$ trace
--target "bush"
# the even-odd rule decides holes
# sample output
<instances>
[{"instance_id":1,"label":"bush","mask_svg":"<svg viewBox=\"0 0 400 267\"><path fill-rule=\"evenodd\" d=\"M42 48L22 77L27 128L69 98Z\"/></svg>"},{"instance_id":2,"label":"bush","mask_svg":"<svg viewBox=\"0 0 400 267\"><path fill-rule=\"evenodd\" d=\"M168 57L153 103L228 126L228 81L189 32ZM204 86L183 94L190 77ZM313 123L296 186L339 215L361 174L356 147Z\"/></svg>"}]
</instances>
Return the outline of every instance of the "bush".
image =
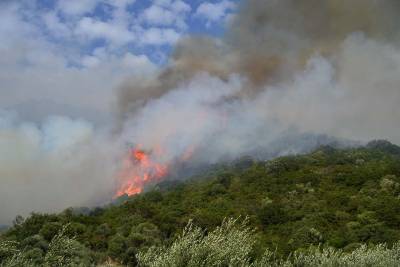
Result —
<instances>
[{"instance_id":1,"label":"bush","mask_svg":"<svg viewBox=\"0 0 400 267\"><path fill-rule=\"evenodd\" d=\"M4 240L0 240L0 263L1 263L6 259L10 257L11 257L18 252L17 245L19 244L16 242Z\"/></svg>"},{"instance_id":2,"label":"bush","mask_svg":"<svg viewBox=\"0 0 400 267\"><path fill-rule=\"evenodd\" d=\"M53 267L62 266L69 266L73 265L75 266L79 265L84 266L88 266L90 262L87 249L81 244L75 240L67 237L65 234L66 226L52 239L49 245L49 248L45 257L45 265Z\"/></svg>"},{"instance_id":3,"label":"bush","mask_svg":"<svg viewBox=\"0 0 400 267\"><path fill-rule=\"evenodd\" d=\"M319 248L310 249L303 253L295 253L292 257L287 260L287 266L312 266L337 267L335 266L356 267L370 266L379 267L392 267L399 266L400 262L400 242L390 249L384 245L379 245L369 248L365 245L363 245L349 253L345 253L340 250L336 250L332 248L319 249Z\"/></svg>"},{"instance_id":4,"label":"bush","mask_svg":"<svg viewBox=\"0 0 400 267\"><path fill-rule=\"evenodd\" d=\"M286 217L288 217L284 209L283 210L283 206L278 203L271 203L271 204L264 207L260 210L258 215L261 222L266 226L275 224L279 224L285 222L288 218Z\"/></svg>"},{"instance_id":5,"label":"bush","mask_svg":"<svg viewBox=\"0 0 400 267\"><path fill-rule=\"evenodd\" d=\"M140 266L153 267L208 266L223 267L221 266L262 267L334 267L338 266L351 267L378 266L376 267L394 267L400 266L400 243L395 244L392 248L382 245L368 247L364 245L357 246L353 251L347 253L333 248L329 248L311 247L305 250L298 251L286 258L281 258L274 252L266 250L262 257L258 259L252 259L251 255L254 254L255 237L251 228L247 227L247 219L239 224L237 219L229 219L224 221L220 227L218 227L207 235L201 228L194 226L190 221L181 235L170 247L154 247L146 251L139 252L137 256L138 260Z\"/></svg>"},{"instance_id":6,"label":"bush","mask_svg":"<svg viewBox=\"0 0 400 267\"><path fill-rule=\"evenodd\" d=\"M116 258L121 258L122 254L126 251L127 247L126 242L126 240L122 235L118 234L114 235L116 236L111 237L110 241L108 243L108 252L111 257Z\"/></svg>"},{"instance_id":7,"label":"bush","mask_svg":"<svg viewBox=\"0 0 400 267\"><path fill-rule=\"evenodd\" d=\"M250 264L250 253L252 252L254 241L253 231L247 226L248 220L244 220L242 223L238 223L239 220L229 219L223 221L222 225L206 235L202 229L193 225L190 221L183 232L175 242L169 248L161 247L153 247L146 251L139 252L137 256L140 266L158 267L159 266L194 266L246 266Z\"/></svg>"},{"instance_id":8,"label":"bush","mask_svg":"<svg viewBox=\"0 0 400 267\"><path fill-rule=\"evenodd\" d=\"M62 224L57 222L47 222L49 223L45 223L39 232L40 235L43 236L44 239L48 241L52 240L53 237L61 230L62 226Z\"/></svg>"}]
</instances>

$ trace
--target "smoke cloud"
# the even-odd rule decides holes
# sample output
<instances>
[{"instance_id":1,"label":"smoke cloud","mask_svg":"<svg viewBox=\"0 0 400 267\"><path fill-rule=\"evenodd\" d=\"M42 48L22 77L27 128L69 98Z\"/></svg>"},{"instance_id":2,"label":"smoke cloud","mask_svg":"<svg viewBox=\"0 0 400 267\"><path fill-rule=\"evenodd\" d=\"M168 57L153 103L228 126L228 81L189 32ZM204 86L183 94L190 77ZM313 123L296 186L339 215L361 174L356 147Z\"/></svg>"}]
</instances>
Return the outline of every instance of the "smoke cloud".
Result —
<instances>
[{"instance_id":1,"label":"smoke cloud","mask_svg":"<svg viewBox=\"0 0 400 267\"><path fill-rule=\"evenodd\" d=\"M384 138L400 143L400 131L396 129L400 111L397 104L400 96L398 72L400 66L399 33L397 16L400 12L398 1L391 0L379 1L339 1L295 0L265 1L249 0L243 2L238 14L233 18L224 39L214 39L207 37L189 37L178 43L168 66L157 75L143 81L135 80L127 82L119 91L118 112L124 135L149 148L155 145L168 148L168 161L192 147L196 148L197 159L214 162L227 157L250 153L258 148L267 149L284 135L309 133L331 135L339 138L364 141L376 138ZM292 143L294 151L301 144Z\"/></svg>"},{"instance_id":2,"label":"smoke cloud","mask_svg":"<svg viewBox=\"0 0 400 267\"><path fill-rule=\"evenodd\" d=\"M0 223L7 223L18 214L25 216L33 211L49 212L58 211L71 206L80 206L84 204L100 204L110 192L115 183L112 179L115 172L114 167L115 161L113 149L117 147L109 142L105 143L101 134L94 132L94 128L88 122L77 120L73 120L63 117L52 117L41 125L18 121L15 117L8 113L2 112L0 119L0 174L2 186L0 188Z\"/></svg>"},{"instance_id":3,"label":"smoke cloud","mask_svg":"<svg viewBox=\"0 0 400 267\"><path fill-rule=\"evenodd\" d=\"M58 117L52 118L40 126L14 121L3 114L0 121L0 175L3 185L0 189L0 222L20 213L26 213L32 210L51 211L70 206L78 206L98 203L112 195L122 156L127 143L139 144L146 152L161 148L163 153L151 155L153 161L169 165L189 155L191 164L214 163L263 150L267 153L273 150L278 154L302 152L319 142L306 142L297 136L329 135L345 140L367 141L373 139L386 139L400 144L400 130L398 126L400 115L400 64L399 27L400 3L396 0L326 0L270 0L266 1L248 0L241 4L239 11L231 21L225 37L221 39L206 37L186 37L177 44L168 64L154 75L131 78L118 88L115 121L111 121L112 133L99 132L87 122Z\"/></svg>"},{"instance_id":4,"label":"smoke cloud","mask_svg":"<svg viewBox=\"0 0 400 267\"><path fill-rule=\"evenodd\" d=\"M198 72L204 71L225 80L232 73L238 74L247 78L248 82L242 91L257 91L264 90L265 85L281 82L291 78L295 72L303 69L311 57L319 54L330 59L334 58L341 48L343 42L353 33L362 33L368 38L385 43L393 43L398 44L399 36L397 15L400 11L400 3L395 0L376 1L372 0L357 0L353 1L337 0L320 1L316 0L284 0L280 1L274 0L268 1L248 0L242 2L241 8L229 27L226 36L223 40L206 37L189 37L182 40L178 43L167 67L149 81L144 82L135 80L127 83L120 91L119 104L119 112L125 115L130 111L135 112L138 107L149 99L160 96L167 91L175 89L180 82L190 79Z\"/></svg>"}]
</instances>

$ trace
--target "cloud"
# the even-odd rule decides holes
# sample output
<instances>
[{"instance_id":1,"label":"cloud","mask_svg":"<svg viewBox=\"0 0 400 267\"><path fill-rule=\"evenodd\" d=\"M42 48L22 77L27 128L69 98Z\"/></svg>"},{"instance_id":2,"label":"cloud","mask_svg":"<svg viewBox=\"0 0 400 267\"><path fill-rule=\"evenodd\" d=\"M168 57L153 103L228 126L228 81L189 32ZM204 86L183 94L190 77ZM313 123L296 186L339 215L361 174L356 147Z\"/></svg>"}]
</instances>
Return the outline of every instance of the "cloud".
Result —
<instances>
[{"instance_id":1,"label":"cloud","mask_svg":"<svg viewBox=\"0 0 400 267\"><path fill-rule=\"evenodd\" d=\"M84 17L86 18L81 19L75 31L76 34L82 36L91 40L95 39L102 38L114 45L118 46L120 45L124 45L137 39L133 32L130 31L126 28L121 25L100 21L89 17Z\"/></svg>"},{"instance_id":2,"label":"cloud","mask_svg":"<svg viewBox=\"0 0 400 267\"><path fill-rule=\"evenodd\" d=\"M65 14L70 15L78 16L93 11L93 10L100 1L98 0L59 0L57 6L59 10Z\"/></svg>"},{"instance_id":3,"label":"cloud","mask_svg":"<svg viewBox=\"0 0 400 267\"><path fill-rule=\"evenodd\" d=\"M70 116L74 118L80 117L93 120L97 123L103 122L109 118L114 98L114 89L129 76L148 75L157 68L145 55L122 50L115 53L107 47L99 47L83 54L80 47L68 42L54 42L34 24L24 20L20 12L21 7L16 4L4 6L0 11L0 55L0 108L17 109L23 119L31 119L35 121L40 121L50 114ZM94 25L94 32L100 36L103 32L102 24ZM111 30L108 34L118 42L126 42ZM55 14L46 13L49 17L49 21L56 19ZM88 25L97 23L91 20Z\"/></svg>"},{"instance_id":4,"label":"cloud","mask_svg":"<svg viewBox=\"0 0 400 267\"><path fill-rule=\"evenodd\" d=\"M141 36L141 43L145 44L146 45L172 45L178 41L178 40L181 36L181 34L173 29L169 28L150 28L145 30L144 30Z\"/></svg>"},{"instance_id":5,"label":"cloud","mask_svg":"<svg viewBox=\"0 0 400 267\"><path fill-rule=\"evenodd\" d=\"M98 122L103 122L109 118L114 98L113 89L128 77L146 76L156 70L156 66L144 55L135 55L131 53L126 53L120 56L111 55L106 52L102 53L97 51L91 55L82 57L81 61L82 67L68 67L62 56L52 53L39 50L35 52L41 57L40 61L32 61L32 66L21 67L16 63L3 66L3 62L11 62L22 56L13 51L5 58L0 58L0 69L3 75L0 74L1 93L0 106L10 109L18 109L25 118L37 121L43 119L49 114L60 114L76 117L83 117Z\"/></svg>"},{"instance_id":6,"label":"cloud","mask_svg":"<svg viewBox=\"0 0 400 267\"><path fill-rule=\"evenodd\" d=\"M120 8L125 8L129 5L135 4L136 0L103 0L107 3L115 7Z\"/></svg>"},{"instance_id":7,"label":"cloud","mask_svg":"<svg viewBox=\"0 0 400 267\"><path fill-rule=\"evenodd\" d=\"M234 11L236 7L235 3L231 1L223 0L223 1L216 3L211 3L209 2L203 3L196 8L195 16L206 20L206 26L209 27L214 23L224 20L230 16L232 11Z\"/></svg>"},{"instance_id":8,"label":"cloud","mask_svg":"<svg viewBox=\"0 0 400 267\"><path fill-rule=\"evenodd\" d=\"M163 7L155 5L152 5L152 6L144 10L143 13L142 17L145 22L149 24L158 25L171 25L175 20L175 14L174 14L169 10L163 8Z\"/></svg>"},{"instance_id":9,"label":"cloud","mask_svg":"<svg viewBox=\"0 0 400 267\"><path fill-rule=\"evenodd\" d=\"M71 28L66 24L61 22L60 18L59 17L55 11L51 11L46 13L42 16L43 21L46 26L48 31L54 36L60 38L71 38L72 32Z\"/></svg>"},{"instance_id":10,"label":"cloud","mask_svg":"<svg viewBox=\"0 0 400 267\"><path fill-rule=\"evenodd\" d=\"M186 29L187 27L186 21L187 17L191 10L191 7L183 1L155 1L155 3L143 11L141 16L141 20L145 23L149 25L162 26L171 26L175 27L179 29Z\"/></svg>"}]
</instances>

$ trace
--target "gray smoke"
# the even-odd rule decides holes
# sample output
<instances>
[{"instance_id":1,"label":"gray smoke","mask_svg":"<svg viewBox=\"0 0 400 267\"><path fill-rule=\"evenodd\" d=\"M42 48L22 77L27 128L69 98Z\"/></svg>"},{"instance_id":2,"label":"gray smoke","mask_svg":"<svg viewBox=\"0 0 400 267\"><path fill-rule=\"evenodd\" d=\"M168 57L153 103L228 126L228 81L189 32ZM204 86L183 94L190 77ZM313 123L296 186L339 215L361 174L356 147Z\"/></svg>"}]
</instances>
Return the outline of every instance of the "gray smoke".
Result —
<instances>
[{"instance_id":1,"label":"gray smoke","mask_svg":"<svg viewBox=\"0 0 400 267\"><path fill-rule=\"evenodd\" d=\"M375 138L386 138L394 142L400 142L400 131L396 129L400 111L397 104L400 98L399 81L399 22L400 4L394 0L357 0L353 1L331 0L327 1L307 0L278 0L263 1L249 0L243 2L238 13L232 21L224 39L214 39L207 37L188 37L178 43L168 66L157 75L144 81L136 80L128 81L119 91L118 111L120 126L124 135L147 147L158 146L166 147L169 153L166 160L176 157L192 146L196 148L198 158L205 161L217 161L222 158L247 153L261 147L267 149L278 138L289 132L333 135L340 138L364 141Z\"/></svg>"},{"instance_id":2,"label":"gray smoke","mask_svg":"<svg viewBox=\"0 0 400 267\"><path fill-rule=\"evenodd\" d=\"M150 99L159 97L168 91L176 88L179 83L190 79L198 72L207 72L214 76L225 79L231 74L239 74L248 80L243 91L256 91L263 90L266 85L282 82L293 77L295 71L303 70L309 59L318 54L333 60L341 48L343 42L353 33L362 33L368 38L385 43L397 44L399 37L399 22L397 18L400 12L400 3L395 0L356 0L352 1L338 0L319 1L315 0L272 0L266 1L248 0L242 2L239 12L233 20L223 40L206 37L189 37L182 40L178 43L170 60L170 64L155 77L142 81L135 80L127 83L121 88L119 98L119 114L123 117L130 117L126 114L135 111Z\"/></svg>"}]
</instances>

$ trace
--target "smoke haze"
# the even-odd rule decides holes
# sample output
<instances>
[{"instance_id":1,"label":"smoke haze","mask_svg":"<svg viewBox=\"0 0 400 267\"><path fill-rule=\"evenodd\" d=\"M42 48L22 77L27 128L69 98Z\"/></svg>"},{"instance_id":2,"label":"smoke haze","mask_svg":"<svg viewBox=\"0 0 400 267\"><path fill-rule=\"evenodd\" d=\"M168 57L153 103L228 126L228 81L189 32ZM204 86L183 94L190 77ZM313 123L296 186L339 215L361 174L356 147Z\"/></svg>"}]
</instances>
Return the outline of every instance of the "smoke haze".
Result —
<instances>
[{"instance_id":1,"label":"smoke haze","mask_svg":"<svg viewBox=\"0 0 400 267\"><path fill-rule=\"evenodd\" d=\"M82 120L74 120L63 117L54 117L39 125L20 121L7 114L0 114L0 223L9 221L17 214L25 215L31 211L52 211L74 206L97 204L111 197L115 186L115 180L126 143L140 144L147 151L161 147L164 153L153 161L169 164L181 158L190 150L193 164L213 163L252 153L257 150L276 150L282 137L306 134L315 135L327 135L347 140L367 141L373 139L385 139L400 144L399 120L400 116L400 64L399 27L400 3L396 0L330 0L326 1L312 0L248 0L241 3L238 13L232 18L224 38L198 37L185 37L177 44L168 64L162 69L128 79L116 90L117 98L113 119L101 130ZM292 138L278 154L302 152L307 148L301 139Z\"/></svg>"},{"instance_id":2,"label":"smoke haze","mask_svg":"<svg viewBox=\"0 0 400 267\"><path fill-rule=\"evenodd\" d=\"M250 153L258 148L267 149L280 137L290 132L299 134L308 133L329 135L345 139L365 141L376 138L383 138L400 143L400 131L396 130L400 111L396 104L400 99L399 81L398 76L400 64L398 21L396 17L400 11L398 1L305 1L250 1L243 2L238 13L232 20L224 40L205 37L188 37L178 43L167 67L144 82L136 80L128 81L119 91L118 119L125 135L147 147L160 146L167 148L168 162L189 148L195 146L197 159L216 162L224 158ZM301 144L293 143L293 151Z\"/></svg>"},{"instance_id":3,"label":"smoke haze","mask_svg":"<svg viewBox=\"0 0 400 267\"><path fill-rule=\"evenodd\" d=\"M115 158L111 158L113 154L111 143L105 146L100 134L95 134L92 126L86 122L62 117L51 117L40 126L30 123L19 123L9 115L3 113L0 119L0 174L2 185L0 189L0 223L8 222L18 214L26 215L33 211L49 212L73 206L80 206L84 203L99 203L104 200L104 196L110 193L110 189L113 185L112 177L114 172Z\"/></svg>"}]
</instances>

